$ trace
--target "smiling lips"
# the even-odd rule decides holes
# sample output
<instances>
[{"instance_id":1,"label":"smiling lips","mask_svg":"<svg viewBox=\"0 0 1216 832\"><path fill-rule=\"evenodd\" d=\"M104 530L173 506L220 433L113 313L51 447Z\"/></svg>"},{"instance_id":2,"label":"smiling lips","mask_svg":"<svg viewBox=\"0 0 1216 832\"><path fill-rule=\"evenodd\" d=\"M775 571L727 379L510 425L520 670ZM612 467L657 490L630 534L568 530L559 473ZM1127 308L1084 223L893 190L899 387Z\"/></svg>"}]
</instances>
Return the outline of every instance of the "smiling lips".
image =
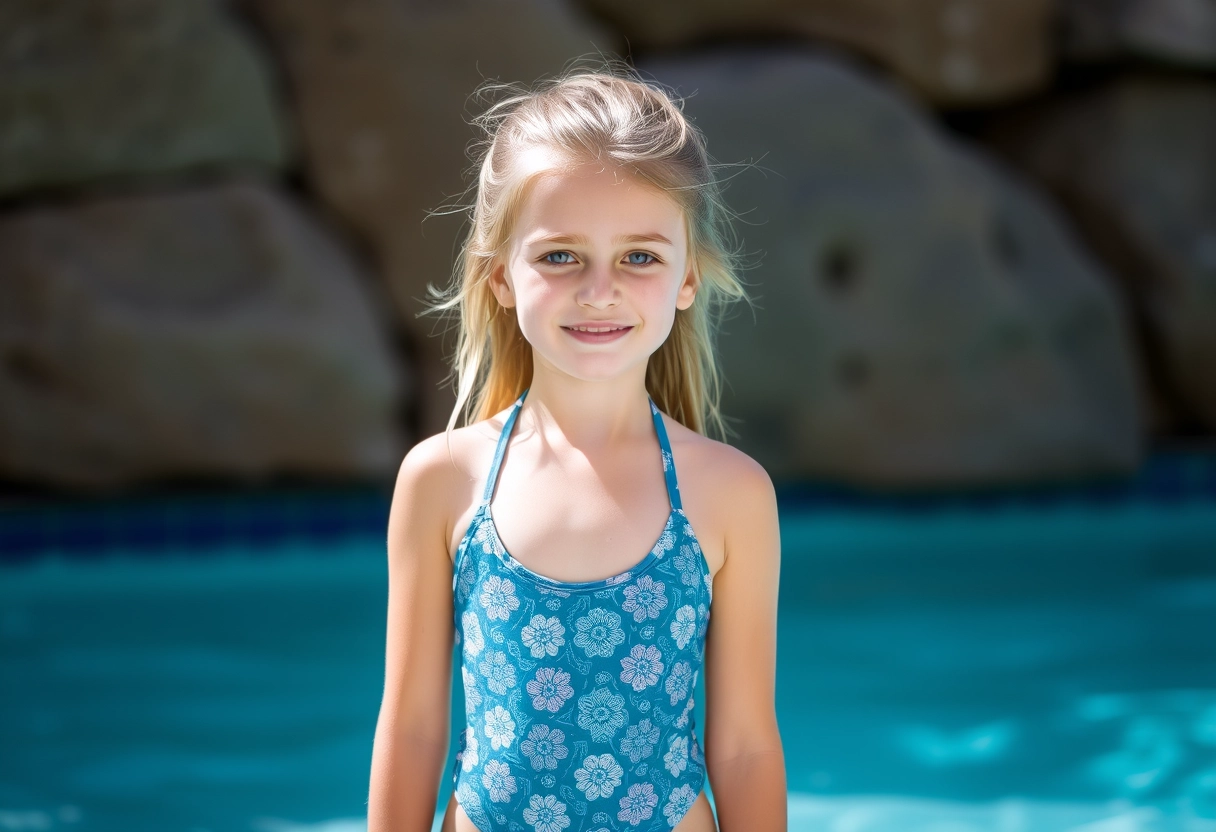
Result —
<instances>
[{"instance_id":1,"label":"smiling lips","mask_svg":"<svg viewBox=\"0 0 1216 832\"><path fill-rule=\"evenodd\" d=\"M615 340L630 331L634 327L627 325L614 324L605 322L597 323L587 323L561 327L578 340L591 343L600 343Z\"/></svg>"}]
</instances>

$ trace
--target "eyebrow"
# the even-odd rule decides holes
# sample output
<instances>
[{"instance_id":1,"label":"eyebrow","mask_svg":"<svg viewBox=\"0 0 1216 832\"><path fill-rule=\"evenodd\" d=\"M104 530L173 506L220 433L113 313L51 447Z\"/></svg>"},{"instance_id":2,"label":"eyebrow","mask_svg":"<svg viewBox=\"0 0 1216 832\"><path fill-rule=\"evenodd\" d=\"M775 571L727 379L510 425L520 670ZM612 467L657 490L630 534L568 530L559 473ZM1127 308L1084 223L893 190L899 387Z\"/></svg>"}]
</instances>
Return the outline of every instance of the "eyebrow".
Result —
<instances>
[{"instance_id":1,"label":"eyebrow","mask_svg":"<svg viewBox=\"0 0 1216 832\"><path fill-rule=\"evenodd\" d=\"M535 245L543 243L558 244L587 245L589 241L585 235L554 234L539 237L526 241L525 245ZM619 235L613 238L613 244L626 243L638 243L653 242L675 246L666 236L656 233L641 234Z\"/></svg>"}]
</instances>

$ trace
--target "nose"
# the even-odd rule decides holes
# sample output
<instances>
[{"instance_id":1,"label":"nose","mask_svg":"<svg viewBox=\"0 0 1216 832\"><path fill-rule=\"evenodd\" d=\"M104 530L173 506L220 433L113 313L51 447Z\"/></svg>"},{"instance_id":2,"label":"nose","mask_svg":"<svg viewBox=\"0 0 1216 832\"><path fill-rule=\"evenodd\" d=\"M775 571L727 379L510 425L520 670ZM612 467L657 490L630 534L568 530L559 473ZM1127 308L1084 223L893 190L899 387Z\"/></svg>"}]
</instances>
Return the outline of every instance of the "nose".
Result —
<instances>
[{"instance_id":1,"label":"nose","mask_svg":"<svg viewBox=\"0 0 1216 832\"><path fill-rule=\"evenodd\" d=\"M601 264L589 268L584 271L577 298L578 302L582 305L598 309L609 308L616 305L619 301L619 292L617 284L617 275L611 264Z\"/></svg>"}]
</instances>

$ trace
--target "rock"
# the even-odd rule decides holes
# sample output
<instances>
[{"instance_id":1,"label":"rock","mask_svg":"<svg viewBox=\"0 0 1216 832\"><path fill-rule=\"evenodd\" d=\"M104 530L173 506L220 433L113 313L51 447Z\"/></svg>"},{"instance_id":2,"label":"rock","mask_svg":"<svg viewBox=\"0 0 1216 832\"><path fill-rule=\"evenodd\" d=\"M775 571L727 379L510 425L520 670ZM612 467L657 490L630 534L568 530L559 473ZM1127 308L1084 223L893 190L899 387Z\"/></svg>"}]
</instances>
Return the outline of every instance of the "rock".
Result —
<instances>
[{"instance_id":1,"label":"rock","mask_svg":"<svg viewBox=\"0 0 1216 832\"><path fill-rule=\"evenodd\" d=\"M763 254L759 267L745 273L759 308L735 312L726 322L720 343L726 380L725 413L743 420L739 444L778 476L827 477L867 486L891 487L972 485L1129 471L1141 458L1141 430L1136 361L1119 297L1045 201L979 153L947 137L901 96L841 63L800 53L730 53L694 59L648 62L642 68L687 96L686 110L707 135L710 153L722 163L753 161L756 169L729 171L728 201L745 219L738 227L748 253Z\"/></svg>"},{"instance_id":2,"label":"rock","mask_svg":"<svg viewBox=\"0 0 1216 832\"><path fill-rule=\"evenodd\" d=\"M1216 67L1216 2L1212 0L1063 0L1060 12L1062 23L1062 52L1067 59L1084 62L1110 60L1131 54L1154 58L1167 62L1204 68Z\"/></svg>"},{"instance_id":3,"label":"rock","mask_svg":"<svg viewBox=\"0 0 1216 832\"><path fill-rule=\"evenodd\" d=\"M371 245L389 282L402 325L415 352L420 379L422 432L429 435L445 428L455 400L451 387L440 384L449 371L445 358L455 347L454 336L441 341L444 326L433 316L418 317L429 285L447 286L465 229L463 215L426 216L430 212L470 200L461 196L467 183L461 176L470 167L466 149L477 135L466 120L482 106L468 100L479 83L489 78L528 83L560 71L571 58L616 46L613 38L577 17L556 0L466 0L449 3L410 4L393 0L249 0L249 4L280 51L287 67L303 131L307 175L320 196Z\"/></svg>"},{"instance_id":4,"label":"rock","mask_svg":"<svg viewBox=\"0 0 1216 832\"><path fill-rule=\"evenodd\" d=\"M1054 4L1049 0L937 0L762 0L745 4L728 0L581 0L586 7L619 27L635 50L665 50L702 41L744 35L806 38L840 45L858 51L895 72L934 103L949 106L989 104L1032 92L1048 84L1052 63L1050 40Z\"/></svg>"},{"instance_id":5,"label":"rock","mask_svg":"<svg viewBox=\"0 0 1216 832\"><path fill-rule=\"evenodd\" d=\"M324 230L272 187L236 183L173 194L112 197L65 206L32 208L0 217L0 473L5 479L98 489L157 478L204 475L252 479L282 473L348 478L385 477L395 472L406 444L394 421L405 379L383 336L385 325L371 305L364 286L367 278Z\"/></svg>"},{"instance_id":6,"label":"rock","mask_svg":"<svg viewBox=\"0 0 1216 832\"><path fill-rule=\"evenodd\" d=\"M1033 176L1046 184L1068 207L1089 244L1119 278L1137 305L1155 381L1176 419L1175 429L1216 428L1216 83L1202 79L1131 77L1036 108L1025 108L991 124L985 135Z\"/></svg>"},{"instance_id":7,"label":"rock","mask_svg":"<svg viewBox=\"0 0 1216 832\"><path fill-rule=\"evenodd\" d=\"M227 18L217 0L92 0L86 3L50 3L39 0L8 0L0 6L0 48L5 69L0 75L0 195L14 195L41 188L65 186L107 178L169 173L202 166L282 167L287 155L286 139L277 118L266 66L243 32Z\"/></svg>"}]
</instances>

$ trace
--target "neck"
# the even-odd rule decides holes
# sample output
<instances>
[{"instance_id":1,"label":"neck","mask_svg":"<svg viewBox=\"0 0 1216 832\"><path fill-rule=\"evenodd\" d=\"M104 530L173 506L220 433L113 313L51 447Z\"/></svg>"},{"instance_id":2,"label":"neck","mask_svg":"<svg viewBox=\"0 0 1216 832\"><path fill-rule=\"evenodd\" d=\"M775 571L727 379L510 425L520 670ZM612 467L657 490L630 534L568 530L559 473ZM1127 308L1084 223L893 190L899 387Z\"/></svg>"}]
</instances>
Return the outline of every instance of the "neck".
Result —
<instances>
[{"instance_id":1,"label":"neck","mask_svg":"<svg viewBox=\"0 0 1216 832\"><path fill-rule=\"evenodd\" d=\"M519 419L548 437L560 435L573 447L589 453L610 449L625 441L652 434L653 428L643 366L640 373L632 373L608 380L587 381L566 376L556 377L549 373L535 372Z\"/></svg>"}]
</instances>

